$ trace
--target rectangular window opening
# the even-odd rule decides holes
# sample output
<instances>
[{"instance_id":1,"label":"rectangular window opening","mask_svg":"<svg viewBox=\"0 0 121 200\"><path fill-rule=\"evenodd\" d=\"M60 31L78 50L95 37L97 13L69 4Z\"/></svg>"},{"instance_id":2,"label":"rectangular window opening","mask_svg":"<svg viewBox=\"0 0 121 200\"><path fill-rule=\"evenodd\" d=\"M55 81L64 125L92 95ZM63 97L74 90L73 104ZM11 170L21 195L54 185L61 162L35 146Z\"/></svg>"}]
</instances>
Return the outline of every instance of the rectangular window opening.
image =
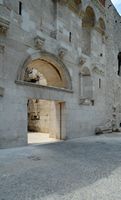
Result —
<instances>
[{"instance_id":1,"label":"rectangular window opening","mask_svg":"<svg viewBox=\"0 0 121 200\"><path fill-rule=\"evenodd\" d=\"M99 79L99 88L101 88L101 79Z\"/></svg>"},{"instance_id":2,"label":"rectangular window opening","mask_svg":"<svg viewBox=\"0 0 121 200\"><path fill-rule=\"evenodd\" d=\"M69 42L73 41L72 40L72 33L70 31L69 36Z\"/></svg>"},{"instance_id":3,"label":"rectangular window opening","mask_svg":"<svg viewBox=\"0 0 121 200\"><path fill-rule=\"evenodd\" d=\"M19 15L22 15L22 3L23 2L19 1Z\"/></svg>"}]
</instances>

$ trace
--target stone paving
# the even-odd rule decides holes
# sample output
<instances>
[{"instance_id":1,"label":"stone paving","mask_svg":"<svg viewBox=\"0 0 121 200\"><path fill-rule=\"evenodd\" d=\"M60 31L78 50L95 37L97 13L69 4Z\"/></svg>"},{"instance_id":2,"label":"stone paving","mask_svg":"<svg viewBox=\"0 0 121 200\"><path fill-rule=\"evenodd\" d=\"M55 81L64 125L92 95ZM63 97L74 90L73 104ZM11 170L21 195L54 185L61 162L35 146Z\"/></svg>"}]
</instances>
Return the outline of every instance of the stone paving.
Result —
<instances>
[{"instance_id":1,"label":"stone paving","mask_svg":"<svg viewBox=\"0 0 121 200\"><path fill-rule=\"evenodd\" d=\"M121 198L121 134L115 134L115 136L111 135L107 136L95 136L62 142L53 143L49 144L37 145L30 145L26 147L10 149L0 149L0 200L120 200Z\"/></svg>"}]
</instances>

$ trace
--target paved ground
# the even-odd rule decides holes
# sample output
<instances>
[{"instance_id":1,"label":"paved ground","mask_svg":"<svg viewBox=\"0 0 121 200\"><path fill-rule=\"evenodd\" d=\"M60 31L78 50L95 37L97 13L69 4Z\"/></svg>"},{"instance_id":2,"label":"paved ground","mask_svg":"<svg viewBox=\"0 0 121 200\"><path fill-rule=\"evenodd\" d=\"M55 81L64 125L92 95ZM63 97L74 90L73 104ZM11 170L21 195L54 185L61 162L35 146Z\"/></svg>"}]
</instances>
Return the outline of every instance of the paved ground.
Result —
<instances>
[{"instance_id":1,"label":"paved ground","mask_svg":"<svg viewBox=\"0 0 121 200\"><path fill-rule=\"evenodd\" d=\"M121 200L121 134L113 136L99 136L91 137L63 142L60 142L52 144L28 146L28 147L5 150L0 150L0 200Z\"/></svg>"}]
</instances>

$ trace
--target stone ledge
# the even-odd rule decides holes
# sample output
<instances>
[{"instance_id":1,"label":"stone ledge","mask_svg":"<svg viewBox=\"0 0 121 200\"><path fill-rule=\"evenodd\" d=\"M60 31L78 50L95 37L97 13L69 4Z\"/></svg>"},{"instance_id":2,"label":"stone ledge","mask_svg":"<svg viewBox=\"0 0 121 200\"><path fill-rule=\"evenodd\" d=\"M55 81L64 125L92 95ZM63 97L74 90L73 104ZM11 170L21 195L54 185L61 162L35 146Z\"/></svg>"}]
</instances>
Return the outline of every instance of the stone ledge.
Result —
<instances>
[{"instance_id":1,"label":"stone ledge","mask_svg":"<svg viewBox=\"0 0 121 200\"><path fill-rule=\"evenodd\" d=\"M31 87L41 88L46 89L55 90L64 92L73 93L73 90L68 89L64 88L60 88L49 86L40 85L33 83L28 82L19 80L15 80L15 83L19 85L23 85Z\"/></svg>"}]
</instances>

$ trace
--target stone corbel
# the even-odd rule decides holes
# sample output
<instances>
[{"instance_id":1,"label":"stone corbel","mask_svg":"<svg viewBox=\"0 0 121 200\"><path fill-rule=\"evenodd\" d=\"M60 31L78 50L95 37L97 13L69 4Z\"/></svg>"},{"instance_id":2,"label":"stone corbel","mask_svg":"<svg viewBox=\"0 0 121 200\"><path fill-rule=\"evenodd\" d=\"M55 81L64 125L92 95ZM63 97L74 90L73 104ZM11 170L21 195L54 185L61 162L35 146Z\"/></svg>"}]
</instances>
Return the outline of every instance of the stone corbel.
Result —
<instances>
[{"instance_id":1,"label":"stone corbel","mask_svg":"<svg viewBox=\"0 0 121 200\"><path fill-rule=\"evenodd\" d=\"M45 43L45 39L38 36L34 38L35 47L38 49L42 49Z\"/></svg>"},{"instance_id":2,"label":"stone corbel","mask_svg":"<svg viewBox=\"0 0 121 200\"><path fill-rule=\"evenodd\" d=\"M67 49L62 47L58 49L58 55L62 60L64 57L67 53Z\"/></svg>"},{"instance_id":3,"label":"stone corbel","mask_svg":"<svg viewBox=\"0 0 121 200\"><path fill-rule=\"evenodd\" d=\"M5 33L6 33L9 28L10 23L11 22L6 19L2 17L0 17L0 32Z\"/></svg>"},{"instance_id":4,"label":"stone corbel","mask_svg":"<svg viewBox=\"0 0 121 200\"><path fill-rule=\"evenodd\" d=\"M81 65L81 66L85 64L86 63L86 59L82 57L80 57L79 60L79 65Z\"/></svg>"}]
</instances>

